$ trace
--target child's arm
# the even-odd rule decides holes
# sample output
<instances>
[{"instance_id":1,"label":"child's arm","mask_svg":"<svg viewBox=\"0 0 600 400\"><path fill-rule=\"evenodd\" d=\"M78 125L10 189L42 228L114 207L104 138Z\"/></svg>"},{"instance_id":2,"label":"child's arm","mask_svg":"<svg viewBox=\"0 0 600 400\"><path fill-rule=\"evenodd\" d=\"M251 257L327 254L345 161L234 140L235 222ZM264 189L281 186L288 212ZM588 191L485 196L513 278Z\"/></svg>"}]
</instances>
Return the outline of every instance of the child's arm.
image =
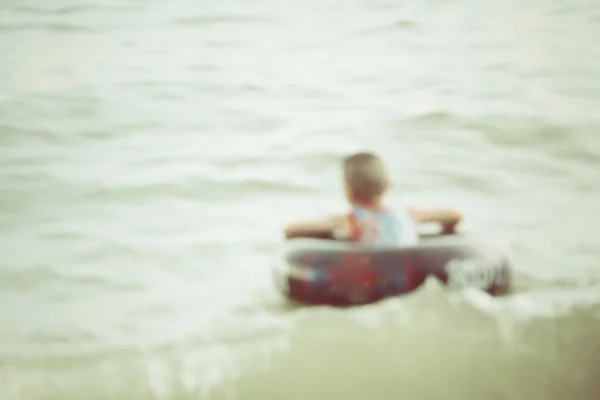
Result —
<instances>
[{"instance_id":1,"label":"child's arm","mask_svg":"<svg viewBox=\"0 0 600 400\"><path fill-rule=\"evenodd\" d=\"M336 231L347 229L348 220L346 216L337 216L329 218L323 220L305 221L293 223L287 226L284 231L285 237L289 239L296 237L323 237L332 238L336 235Z\"/></svg>"},{"instance_id":2,"label":"child's arm","mask_svg":"<svg viewBox=\"0 0 600 400\"><path fill-rule=\"evenodd\" d=\"M424 208L410 207L409 211L415 223L432 223L430 222L439 223L442 227L442 233L454 233L455 228L462 218L462 214L458 210L447 208Z\"/></svg>"}]
</instances>

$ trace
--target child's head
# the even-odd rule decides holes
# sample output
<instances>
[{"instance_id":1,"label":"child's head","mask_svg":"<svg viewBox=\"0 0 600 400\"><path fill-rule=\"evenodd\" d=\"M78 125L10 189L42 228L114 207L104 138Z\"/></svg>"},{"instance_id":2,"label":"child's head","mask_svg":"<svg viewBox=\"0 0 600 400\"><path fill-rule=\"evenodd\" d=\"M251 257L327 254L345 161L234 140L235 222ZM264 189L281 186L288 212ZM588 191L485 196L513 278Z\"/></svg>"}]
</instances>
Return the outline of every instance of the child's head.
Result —
<instances>
[{"instance_id":1,"label":"child's head","mask_svg":"<svg viewBox=\"0 0 600 400\"><path fill-rule=\"evenodd\" d=\"M377 201L384 193L389 186L389 182L386 169L381 159L372 153L368 152L359 152L346 157L343 162L343 172L345 185L346 195L350 202L363 202L367 203Z\"/></svg>"}]
</instances>

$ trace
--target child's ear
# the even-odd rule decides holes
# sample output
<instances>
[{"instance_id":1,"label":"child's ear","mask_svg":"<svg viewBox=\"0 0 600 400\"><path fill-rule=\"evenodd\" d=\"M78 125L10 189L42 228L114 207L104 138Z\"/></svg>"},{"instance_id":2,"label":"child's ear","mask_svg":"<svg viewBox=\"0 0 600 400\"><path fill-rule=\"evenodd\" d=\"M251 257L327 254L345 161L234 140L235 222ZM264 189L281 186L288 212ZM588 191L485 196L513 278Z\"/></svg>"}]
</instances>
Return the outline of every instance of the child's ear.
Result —
<instances>
[{"instance_id":1,"label":"child's ear","mask_svg":"<svg viewBox=\"0 0 600 400\"><path fill-rule=\"evenodd\" d=\"M352 202L354 196L352 190L348 188L346 188L346 197L349 202Z\"/></svg>"},{"instance_id":2,"label":"child's ear","mask_svg":"<svg viewBox=\"0 0 600 400\"><path fill-rule=\"evenodd\" d=\"M344 183L344 190L345 196L347 199L347 200L351 202L353 198L354 197L353 192L347 183Z\"/></svg>"}]
</instances>

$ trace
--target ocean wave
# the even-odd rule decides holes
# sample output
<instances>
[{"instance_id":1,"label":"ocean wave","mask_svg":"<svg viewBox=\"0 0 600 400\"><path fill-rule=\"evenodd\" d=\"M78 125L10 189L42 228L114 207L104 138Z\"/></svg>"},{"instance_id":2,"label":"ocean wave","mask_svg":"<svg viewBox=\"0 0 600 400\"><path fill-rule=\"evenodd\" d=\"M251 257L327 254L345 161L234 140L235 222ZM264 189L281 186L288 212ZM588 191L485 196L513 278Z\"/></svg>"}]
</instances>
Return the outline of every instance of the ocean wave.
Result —
<instances>
[{"instance_id":1,"label":"ocean wave","mask_svg":"<svg viewBox=\"0 0 600 400\"><path fill-rule=\"evenodd\" d=\"M401 31L412 28L416 27L419 25L416 21L408 20L396 20L396 21L378 26L366 28L355 32L354 35L367 35L390 32Z\"/></svg>"},{"instance_id":2,"label":"ocean wave","mask_svg":"<svg viewBox=\"0 0 600 400\"><path fill-rule=\"evenodd\" d=\"M116 29L119 26L110 24L102 25L86 25L77 23L61 22L49 22L27 23L23 22L21 23L12 24L8 23L0 24L0 31L8 32L31 31L36 31L67 32L103 32Z\"/></svg>"},{"instance_id":3,"label":"ocean wave","mask_svg":"<svg viewBox=\"0 0 600 400\"><path fill-rule=\"evenodd\" d=\"M204 15L188 16L175 19L174 23L181 25L201 25L203 26L208 25L230 23L262 23L270 21L267 18L254 15L232 14L214 14L212 15Z\"/></svg>"},{"instance_id":4,"label":"ocean wave","mask_svg":"<svg viewBox=\"0 0 600 400\"><path fill-rule=\"evenodd\" d=\"M448 111L438 110L434 111L426 112L416 115L410 117L406 120L413 122L424 122L441 123L446 124L448 123L460 121L461 117Z\"/></svg>"},{"instance_id":5,"label":"ocean wave","mask_svg":"<svg viewBox=\"0 0 600 400\"><path fill-rule=\"evenodd\" d=\"M92 12L97 10L116 11L120 12L127 11L132 11L139 10L139 8L131 5L122 4L120 5L111 4L113 5L85 4L81 3L67 6L54 6L51 4L39 4L35 6L17 5L9 6L8 10L15 12L19 12L34 15L64 15L79 14L87 12Z\"/></svg>"}]
</instances>

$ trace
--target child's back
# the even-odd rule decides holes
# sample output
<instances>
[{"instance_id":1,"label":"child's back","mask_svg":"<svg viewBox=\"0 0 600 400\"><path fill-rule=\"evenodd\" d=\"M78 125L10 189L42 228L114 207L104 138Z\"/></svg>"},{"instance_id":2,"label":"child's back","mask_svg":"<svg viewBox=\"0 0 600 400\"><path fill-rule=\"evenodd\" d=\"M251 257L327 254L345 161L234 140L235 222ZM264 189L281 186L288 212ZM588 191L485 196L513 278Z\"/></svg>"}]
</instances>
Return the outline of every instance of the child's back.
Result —
<instances>
[{"instance_id":1,"label":"child's back","mask_svg":"<svg viewBox=\"0 0 600 400\"><path fill-rule=\"evenodd\" d=\"M354 204L348 216L348 232L346 236L346 240L368 244L391 245L395 244L402 245L414 244L418 242L418 237L415 225L408 212L405 208L391 210L390 208L374 207L368 204Z\"/></svg>"},{"instance_id":2,"label":"child's back","mask_svg":"<svg viewBox=\"0 0 600 400\"><path fill-rule=\"evenodd\" d=\"M369 244L398 245L414 244L419 241L415 224L419 222L437 222L442 224L444 231L452 231L461 218L460 213L450 209L423 210L409 209L405 205L395 209L391 209L383 205L383 197L389 186L389 181L386 169L382 161L376 155L366 152L360 152L344 158L343 171L345 194L351 208L348 214L331 218L323 221L302 222L290 225L286 230L286 237L311 236L319 236L326 235L354 242Z\"/></svg>"}]
</instances>

